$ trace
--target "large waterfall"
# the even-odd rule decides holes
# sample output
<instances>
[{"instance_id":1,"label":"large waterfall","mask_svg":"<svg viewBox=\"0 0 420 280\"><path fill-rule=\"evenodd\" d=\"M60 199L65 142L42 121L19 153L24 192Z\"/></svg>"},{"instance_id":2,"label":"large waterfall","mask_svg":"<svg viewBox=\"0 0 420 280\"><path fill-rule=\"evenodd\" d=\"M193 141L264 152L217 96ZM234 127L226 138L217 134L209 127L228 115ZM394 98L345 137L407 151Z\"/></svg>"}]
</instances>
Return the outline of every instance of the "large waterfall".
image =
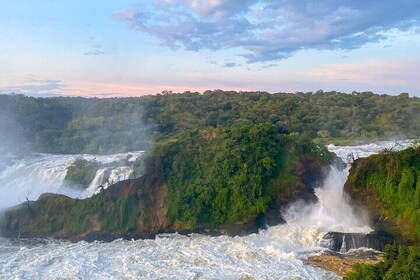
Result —
<instances>
[{"instance_id":1,"label":"large waterfall","mask_svg":"<svg viewBox=\"0 0 420 280\"><path fill-rule=\"evenodd\" d=\"M73 279L218 279L339 279L334 274L306 264L303 259L312 254L318 254L325 249L318 246L319 239L328 231L354 232L369 232L371 229L365 217L356 216L343 196L342 189L348 173L348 167L340 168L332 166L324 183L316 192L319 202L308 205L302 202L297 202L284 211L283 215L288 224L274 226L255 234L242 237L221 236L217 237L195 234L188 236L173 234L160 235L153 240L138 240L134 241L118 240L109 243L97 242L90 243L84 242L73 243L48 239L38 240L20 240L0 239L0 275L6 275L12 279L54 279L58 278ZM88 188L87 193L77 193L62 186L66 166L72 161L71 156L39 155L14 162L3 169L0 174L0 200L3 205L11 205L21 202L28 194L30 199L34 199L44 191L64 193L74 196L89 196L96 190ZM363 157L386 148L390 149L396 145L392 142L383 142L369 145L338 147L332 145L327 147L344 160L351 154L351 158ZM102 180L99 170L92 187ZM403 142L399 148L406 147L410 142ZM35 181L30 178L32 174L38 174ZM13 179L15 183L11 183L5 180Z\"/></svg>"}]
</instances>

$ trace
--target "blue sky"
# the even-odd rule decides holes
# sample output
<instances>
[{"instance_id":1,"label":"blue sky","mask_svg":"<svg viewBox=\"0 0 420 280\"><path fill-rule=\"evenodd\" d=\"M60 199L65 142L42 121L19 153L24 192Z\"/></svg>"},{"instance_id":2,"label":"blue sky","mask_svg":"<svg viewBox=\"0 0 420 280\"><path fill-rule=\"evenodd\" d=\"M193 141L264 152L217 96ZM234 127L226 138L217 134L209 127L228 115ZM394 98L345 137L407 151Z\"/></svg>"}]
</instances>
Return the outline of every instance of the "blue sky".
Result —
<instances>
[{"instance_id":1,"label":"blue sky","mask_svg":"<svg viewBox=\"0 0 420 280\"><path fill-rule=\"evenodd\" d=\"M213 89L238 90L254 90L277 92L315 91L319 89L345 91L372 91L376 93L397 94L408 91L411 96L420 96L420 0L387 1L277 0L214 0L86 1L57 1L2 0L0 13L0 93L14 92L37 96L45 96L58 94L92 96L134 96L157 93L167 89L177 92Z\"/></svg>"}]
</instances>

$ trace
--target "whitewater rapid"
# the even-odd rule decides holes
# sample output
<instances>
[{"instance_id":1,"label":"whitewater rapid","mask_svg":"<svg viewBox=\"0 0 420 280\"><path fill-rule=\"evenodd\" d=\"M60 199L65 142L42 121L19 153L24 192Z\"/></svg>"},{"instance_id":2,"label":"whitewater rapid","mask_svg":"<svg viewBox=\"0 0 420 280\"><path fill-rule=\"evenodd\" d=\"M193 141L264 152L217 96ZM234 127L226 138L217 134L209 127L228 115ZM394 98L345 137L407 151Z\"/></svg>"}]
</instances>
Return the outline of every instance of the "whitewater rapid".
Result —
<instances>
[{"instance_id":1,"label":"whitewater rapid","mask_svg":"<svg viewBox=\"0 0 420 280\"><path fill-rule=\"evenodd\" d=\"M118 240L109 243L101 242L88 243L83 241L75 243L50 239L24 240L0 239L0 279L176 279L340 279L335 274L306 264L305 259L310 255L319 254L325 250L317 245L320 239L327 231L358 232L369 232L371 228L364 217L354 216L351 208L343 195L342 191L349 169L332 166L322 187L315 190L319 203L308 205L298 201L282 212L287 224L270 227L255 234L242 237L232 237L224 236L214 237L196 234L185 236L174 234L159 235L154 240L138 240L134 241ZM350 153L352 158L363 157L395 146L395 142L381 142L373 144L357 146L328 146L329 150L335 153L346 162ZM61 162L60 156L48 155L49 159L55 158L54 162ZM406 148L410 142L404 142L398 149ZM48 165L47 157L42 165ZM51 171L51 181L55 175ZM55 190L51 184L50 192ZM56 165L50 162L52 168ZM63 191L58 187L57 192Z\"/></svg>"},{"instance_id":2,"label":"whitewater rapid","mask_svg":"<svg viewBox=\"0 0 420 280\"><path fill-rule=\"evenodd\" d=\"M0 210L12 206L19 204L28 200L37 200L42 193L54 193L66 195L70 197L83 199L89 197L98 192L99 188L108 186L108 182L115 183L120 180L128 179L133 173L133 168L129 164L133 162L144 153L142 151L135 152L109 155L63 155L41 154L35 154L22 157L14 157L10 156L0 160ZM86 189L78 188L64 183L67 172L67 168L77 159L83 159L91 161L95 160L100 164L106 164L108 167L99 167L96 173L95 177ZM124 159L128 159L126 163Z\"/></svg>"}]
</instances>

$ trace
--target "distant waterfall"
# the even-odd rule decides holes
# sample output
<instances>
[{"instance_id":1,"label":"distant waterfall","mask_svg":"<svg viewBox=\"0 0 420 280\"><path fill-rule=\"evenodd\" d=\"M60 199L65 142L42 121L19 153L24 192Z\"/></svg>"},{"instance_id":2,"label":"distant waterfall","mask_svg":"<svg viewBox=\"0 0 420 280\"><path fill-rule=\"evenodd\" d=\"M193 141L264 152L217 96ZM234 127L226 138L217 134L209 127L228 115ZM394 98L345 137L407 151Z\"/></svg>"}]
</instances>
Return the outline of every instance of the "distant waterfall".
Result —
<instances>
[{"instance_id":1,"label":"distant waterfall","mask_svg":"<svg viewBox=\"0 0 420 280\"><path fill-rule=\"evenodd\" d=\"M128 155L132 155L128 161L133 161L142 155L143 152L128 153L109 155L104 156L100 155L67 155L37 154L28 156L21 158L13 158L6 161L2 162L0 170L0 210L12 206L19 204L27 200L36 200L43 193L52 193L63 194L75 198L86 198L91 196L99 191L100 187L106 188L111 184L130 178L133 172L132 166L119 166ZM64 185L64 180L67 173L67 168L78 158L83 158L87 160L95 160L103 164L107 164L110 166L115 162L116 166L112 167L104 167L97 170L95 177L86 189L80 189Z\"/></svg>"}]
</instances>

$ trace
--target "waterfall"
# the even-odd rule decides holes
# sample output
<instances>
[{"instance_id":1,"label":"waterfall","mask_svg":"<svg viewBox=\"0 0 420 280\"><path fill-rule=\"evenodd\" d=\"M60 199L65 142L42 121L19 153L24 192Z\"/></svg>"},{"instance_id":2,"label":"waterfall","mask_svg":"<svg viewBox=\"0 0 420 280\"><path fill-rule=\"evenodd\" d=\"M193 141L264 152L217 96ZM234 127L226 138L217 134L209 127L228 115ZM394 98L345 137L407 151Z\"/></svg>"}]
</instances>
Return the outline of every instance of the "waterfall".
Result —
<instances>
[{"instance_id":1,"label":"waterfall","mask_svg":"<svg viewBox=\"0 0 420 280\"><path fill-rule=\"evenodd\" d=\"M291 205L282 215L288 223L298 224L304 226L310 226L315 227L323 231L352 232L370 232L371 230L368 224L368 220L366 216L361 216L354 214L352 208L347 199L343 194L343 187L348 175L348 167L342 171L334 166L330 166L329 170L323 185L315 190L315 193L318 198L318 202L314 204L309 204L299 201Z\"/></svg>"},{"instance_id":2,"label":"waterfall","mask_svg":"<svg viewBox=\"0 0 420 280\"><path fill-rule=\"evenodd\" d=\"M106 188L111 184L130 178L132 176L133 170L130 162L134 161L144 153L142 152L127 153L108 155L66 155L38 154L30 155L20 158L9 158L0 163L0 210L19 204L28 200L36 200L43 193L50 193L63 194L75 198L86 198L91 196L98 192L101 187ZM112 167L100 167L96 172L95 177L86 189L75 188L64 183L68 167L78 158L82 158L88 160L95 160L101 164L105 164ZM128 161L128 166L124 165ZM131 156L128 160L129 154Z\"/></svg>"},{"instance_id":3,"label":"waterfall","mask_svg":"<svg viewBox=\"0 0 420 280\"><path fill-rule=\"evenodd\" d=\"M340 253L344 254L345 253L347 252L346 244L345 239L345 235L344 233L342 241L342 245L340 249Z\"/></svg>"}]
</instances>

